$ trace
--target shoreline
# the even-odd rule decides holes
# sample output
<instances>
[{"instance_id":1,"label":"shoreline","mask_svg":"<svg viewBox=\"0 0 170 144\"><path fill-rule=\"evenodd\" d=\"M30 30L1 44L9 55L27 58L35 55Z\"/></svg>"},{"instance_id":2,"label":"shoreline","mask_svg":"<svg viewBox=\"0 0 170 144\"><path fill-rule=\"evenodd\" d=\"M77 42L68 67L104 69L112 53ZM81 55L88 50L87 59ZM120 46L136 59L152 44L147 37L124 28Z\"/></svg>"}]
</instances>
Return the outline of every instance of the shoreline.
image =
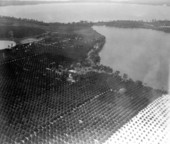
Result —
<instances>
[{"instance_id":1,"label":"shoreline","mask_svg":"<svg viewBox=\"0 0 170 144\"><path fill-rule=\"evenodd\" d=\"M92 70L100 72L104 72L107 74L115 75L116 69L113 73L113 69L107 66L102 65L100 62L101 56L100 58L100 53L104 46L106 40L105 36L93 29L93 26L101 26L106 25L108 28L108 24L110 24L112 28L113 27L128 28L132 29L133 28L142 28L145 24L146 26L145 29L151 29L151 26L152 25L147 25L146 22L137 21L117 21L107 22L89 23L84 21L76 23L67 24L55 23L47 23L35 21L32 20L30 23L29 19L26 24L26 22L25 18L22 22L22 19L9 18L9 22L13 22L10 24L13 25L17 22L22 26L24 21L24 26L27 27L27 24L33 24L33 28L38 27L38 26L44 30L45 30L45 33L38 34L43 40L42 40L44 44L46 43L44 40L49 38L49 46L51 50L54 49L57 44L58 43L59 44L63 43L66 47L70 47L72 49L68 49L65 56L69 56L74 59L74 56L78 56L77 58L77 62L83 61L82 62L82 67L86 68L85 64L92 68ZM159 26L164 24L169 25L170 25L170 21L154 21L152 22L147 22L147 23L151 24L155 24L152 27L156 28L158 28L153 30L158 30ZM75 33L77 36L74 38L80 41L76 44L69 43L71 42L67 37L73 36L73 38ZM14 40L18 40L18 44L20 44L20 40L31 38L31 39L37 37L37 35L28 36L26 34L24 38L17 39L19 38L14 38ZM77 47L84 47L84 51L79 52L79 48ZM0 17L3 18L8 24L8 17ZM75 46L76 48L77 52L73 52L72 48L74 49ZM54 44L56 43L53 42L58 41L58 40L61 42ZM79 42L81 42L81 45L77 45ZM63 38L66 40L59 40L60 39L61 39ZM99 45L94 45L98 43L97 42L97 40ZM46 51L42 49L42 53L43 51L45 52ZM78 54L78 52L81 53L82 54ZM89 51L90 53L88 57L88 55ZM120 26L117 24L121 24ZM123 73L121 76L122 77ZM169 30L169 26L168 29Z\"/></svg>"},{"instance_id":2,"label":"shoreline","mask_svg":"<svg viewBox=\"0 0 170 144\"><path fill-rule=\"evenodd\" d=\"M156 21L158 20L148 22L142 21L125 20L124 20L118 20L116 21L99 22L96 22L92 24L95 26L101 26L112 27L126 29L149 29L153 30L160 31L167 33L170 33L170 21L166 20L160 20Z\"/></svg>"}]
</instances>

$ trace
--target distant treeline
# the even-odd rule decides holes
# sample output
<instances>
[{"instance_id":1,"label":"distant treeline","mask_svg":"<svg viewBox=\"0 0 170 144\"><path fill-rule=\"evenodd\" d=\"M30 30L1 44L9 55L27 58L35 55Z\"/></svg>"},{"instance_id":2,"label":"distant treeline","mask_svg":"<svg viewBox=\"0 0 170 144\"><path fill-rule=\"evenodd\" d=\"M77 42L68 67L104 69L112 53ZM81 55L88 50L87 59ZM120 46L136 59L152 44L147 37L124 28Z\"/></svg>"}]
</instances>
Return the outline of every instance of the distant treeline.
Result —
<instances>
[{"instance_id":1,"label":"distant treeline","mask_svg":"<svg viewBox=\"0 0 170 144\"><path fill-rule=\"evenodd\" d=\"M49 27L47 26L51 27L64 25L64 26L68 25L66 26L74 26L72 27L79 26L92 26L93 24L92 22L80 21L80 22L64 23L57 22L49 23L33 19L21 18L12 17L6 16L0 16L0 26L3 25L13 25L17 26L15 25L29 26L27 25L32 26L37 26L41 27L39 26Z\"/></svg>"},{"instance_id":2,"label":"distant treeline","mask_svg":"<svg viewBox=\"0 0 170 144\"><path fill-rule=\"evenodd\" d=\"M22 38L31 36L35 35L39 35L46 32L44 31L46 30L44 30L40 28L29 27L19 26L0 26L0 38Z\"/></svg>"},{"instance_id":3,"label":"distant treeline","mask_svg":"<svg viewBox=\"0 0 170 144\"><path fill-rule=\"evenodd\" d=\"M0 19L1 25L30 25L28 24L43 26L48 26L48 24L44 22L33 19L19 18L12 17L6 16L0 16Z\"/></svg>"},{"instance_id":4,"label":"distant treeline","mask_svg":"<svg viewBox=\"0 0 170 144\"><path fill-rule=\"evenodd\" d=\"M79 22L63 23L56 22L52 23L48 23L41 21L31 19L21 18L17 18L4 16L0 16L0 38L9 38L9 34L12 31L14 37L17 38L22 38L27 36L31 36L38 35L44 32L52 32L67 33L71 32L72 33L74 31L83 29L88 27L92 27L93 25L97 25L101 26L103 25L111 27L128 28L141 28L157 30L165 32L170 33L170 21L166 20L153 20L148 22L146 21L123 20L117 20L105 22L103 21L95 22L81 21Z\"/></svg>"},{"instance_id":5,"label":"distant treeline","mask_svg":"<svg viewBox=\"0 0 170 144\"><path fill-rule=\"evenodd\" d=\"M33 19L21 18L12 17L6 16L0 16L0 19L1 25L4 24L11 25L16 23L21 24L35 24L41 26L47 26L64 25L80 26L84 26L101 25L111 26L124 27L139 27L149 25L160 27L161 26L170 26L170 21L168 20L153 20L149 21L135 20L122 20L104 21L93 22L85 21L75 22L63 23L57 22L49 23Z\"/></svg>"},{"instance_id":6,"label":"distant treeline","mask_svg":"<svg viewBox=\"0 0 170 144\"><path fill-rule=\"evenodd\" d=\"M125 28L132 28L143 27L145 22L140 21L136 21L122 20L118 20L116 21L102 22L93 23L96 25L101 25L110 26L119 27L122 28L120 27Z\"/></svg>"},{"instance_id":7,"label":"distant treeline","mask_svg":"<svg viewBox=\"0 0 170 144\"><path fill-rule=\"evenodd\" d=\"M154 30L161 31L168 33L170 33L170 21L166 20L153 20L149 22L144 21L140 21L124 20L114 20L116 21L103 22L99 22L93 23L93 25L104 26L104 25L110 27L126 28L139 28L150 29Z\"/></svg>"},{"instance_id":8,"label":"distant treeline","mask_svg":"<svg viewBox=\"0 0 170 144\"><path fill-rule=\"evenodd\" d=\"M156 26L154 27L166 26L170 26L170 21L166 20L153 20L148 22L139 20L140 21L128 20L113 20L115 21L110 21L106 22L100 21L92 24L97 25L101 25L112 26L117 27L132 28L145 27L149 27L149 26L151 27Z\"/></svg>"}]
</instances>

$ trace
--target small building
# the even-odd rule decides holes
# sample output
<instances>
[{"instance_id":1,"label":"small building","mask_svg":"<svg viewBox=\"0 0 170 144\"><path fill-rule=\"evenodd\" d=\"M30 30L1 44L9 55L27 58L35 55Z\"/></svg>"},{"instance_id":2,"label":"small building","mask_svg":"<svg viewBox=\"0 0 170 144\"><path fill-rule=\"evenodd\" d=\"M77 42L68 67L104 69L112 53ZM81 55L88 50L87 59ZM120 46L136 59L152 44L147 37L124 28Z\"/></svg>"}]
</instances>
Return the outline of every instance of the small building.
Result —
<instances>
[{"instance_id":1,"label":"small building","mask_svg":"<svg viewBox=\"0 0 170 144\"><path fill-rule=\"evenodd\" d=\"M69 74L69 78L68 76L67 81L72 82L70 83L75 83L76 82L73 78L72 74Z\"/></svg>"},{"instance_id":2,"label":"small building","mask_svg":"<svg viewBox=\"0 0 170 144\"><path fill-rule=\"evenodd\" d=\"M128 91L124 88L120 88L118 91L119 94L125 94L126 91Z\"/></svg>"},{"instance_id":3,"label":"small building","mask_svg":"<svg viewBox=\"0 0 170 144\"><path fill-rule=\"evenodd\" d=\"M77 71L75 70L69 70L70 73L77 73Z\"/></svg>"}]
</instances>

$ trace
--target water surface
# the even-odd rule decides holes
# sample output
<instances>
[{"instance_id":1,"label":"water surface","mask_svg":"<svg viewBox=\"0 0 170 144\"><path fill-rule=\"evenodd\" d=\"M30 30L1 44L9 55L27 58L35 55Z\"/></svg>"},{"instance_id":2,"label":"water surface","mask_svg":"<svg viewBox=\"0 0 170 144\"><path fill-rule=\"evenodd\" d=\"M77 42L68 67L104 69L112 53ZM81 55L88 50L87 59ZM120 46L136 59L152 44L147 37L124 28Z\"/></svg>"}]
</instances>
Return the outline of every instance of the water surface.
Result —
<instances>
[{"instance_id":1,"label":"water surface","mask_svg":"<svg viewBox=\"0 0 170 144\"><path fill-rule=\"evenodd\" d=\"M34 19L42 21L51 22L76 22L81 20L94 21L99 21L120 20L146 20L159 19L163 20L166 19L170 19L170 7L166 6L141 5L133 4L129 4L103 3L59 3L55 4L45 4L17 6L10 6L0 7L0 15L9 16L14 16L14 17Z\"/></svg>"},{"instance_id":2,"label":"water surface","mask_svg":"<svg viewBox=\"0 0 170 144\"><path fill-rule=\"evenodd\" d=\"M16 45L17 44L13 41L1 40L0 41L0 49L11 48L11 47Z\"/></svg>"},{"instance_id":3,"label":"water surface","mask_svg":"<svg viewBox=\"0 0 170 144\"><path fill-rule=\"evenodd\" d=\"M113 68L113 70L118 70L123 73L128 73L129 77L135 80L141 80L148 85L157 88L161 88L168 89L168 85L170 58L170 34L162 32L152 30L140 29L124 29L109 27L105 27L95 26L93 28L106 37L106 43L103 48L100 54L101 58L101 63L105 65L109 66Z\"/></svg>"}]
</instances>

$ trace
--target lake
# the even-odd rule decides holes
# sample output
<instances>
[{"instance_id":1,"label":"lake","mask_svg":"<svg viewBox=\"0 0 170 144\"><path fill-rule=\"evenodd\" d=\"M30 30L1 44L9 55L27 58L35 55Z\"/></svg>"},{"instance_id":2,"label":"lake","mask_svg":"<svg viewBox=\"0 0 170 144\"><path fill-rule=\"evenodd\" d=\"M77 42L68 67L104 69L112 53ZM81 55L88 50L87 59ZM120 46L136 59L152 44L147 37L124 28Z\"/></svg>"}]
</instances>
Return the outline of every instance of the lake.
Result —
<instances>
[{"instance_id":1,"label":"lake","mask_svg":"<svg viewBox=\"0 0 170 144\"><path fill-rule=\"evenodd\" d=\"M0 51L1 49L10 48L11 46L15 46L17 44L13 41L3 40L0 40Z\"/></svg>"},{"instance_id":2,"label":"lake","mask_svg":"<svg viewBox=\"0 0 170 144\"><path fill-rule=\"evenodd\" d=\"M98 32L102 34L106 37L106 42L100 54L101 58L101 64L109 66L114 70L118 70L122 73L128 73L129 77L135 80L141 80L149 86L156 88L163 88L168 90L168 84L170 60L170 34L162 32L152 30L140 29L126 29L110 27L100 26L94 26L93 28Z\"/></svg>"},{"instance_id":3,"label":"lake","mask_svg":"<svg viewBox=\"0 0 170 144\"><path fill-rule=\"evenodd\" d=\"M30 5L14 6L10 6L0 7L0 15L8 16L12 16L16 17L34 19L42 21L51 22L76 22L81 20L94 21L100 21L119 20L146 20L159 19L163 20L166 19L170 19L170 7L166 6L160 6L162 5L157 6L149 5L126 4L124 4L118 3L120 4L112 3L58 3L54 4L46 4Z\"/></svg>"}]
</instances>

